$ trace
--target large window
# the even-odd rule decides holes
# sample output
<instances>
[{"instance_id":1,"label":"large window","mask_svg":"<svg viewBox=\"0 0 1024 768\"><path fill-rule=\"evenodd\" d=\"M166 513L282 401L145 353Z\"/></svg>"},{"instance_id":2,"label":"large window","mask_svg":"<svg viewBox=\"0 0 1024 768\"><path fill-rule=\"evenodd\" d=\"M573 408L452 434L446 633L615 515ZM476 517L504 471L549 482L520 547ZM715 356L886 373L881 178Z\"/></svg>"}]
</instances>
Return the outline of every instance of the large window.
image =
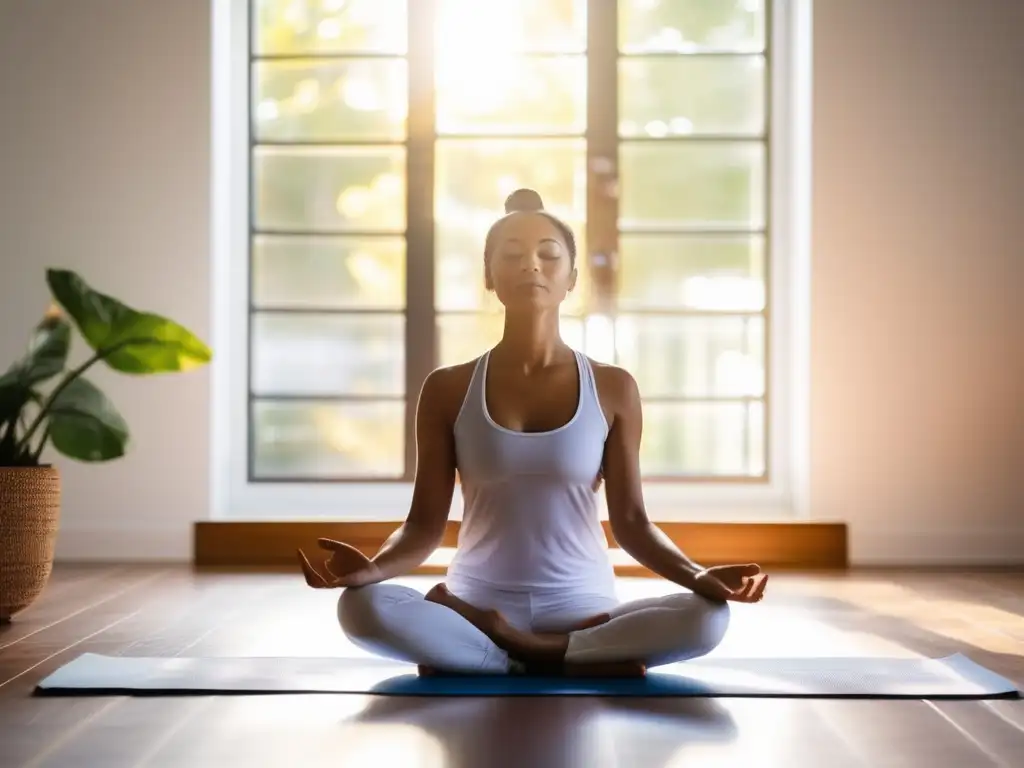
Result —
<instances>
[{"instance_id":1,"label":"large window","mask_svg":"<svg viewBox=\"0 0 1024 768\"><path fill-rule=\"evenodd\" d=\"M778 95L773 19L782 3L754 0L250 0L246 13L248 98L246 177L248 198L246 342L246 483L408 482L414 473L413 414L420 385L433 368L474 358L498 341L502 325L500 307L482 285L482 242L506 195L517 187L535 187L551 208L573 225L579 237L581 281L563 310L565 340L596 359L620 364L636 375L646 407L641 468L649 481L754 484L771 482L776 408L769 396L776 362L773 261L781 256L773 211L787 191L775 168Z\"/></svg>"}]
</instances>

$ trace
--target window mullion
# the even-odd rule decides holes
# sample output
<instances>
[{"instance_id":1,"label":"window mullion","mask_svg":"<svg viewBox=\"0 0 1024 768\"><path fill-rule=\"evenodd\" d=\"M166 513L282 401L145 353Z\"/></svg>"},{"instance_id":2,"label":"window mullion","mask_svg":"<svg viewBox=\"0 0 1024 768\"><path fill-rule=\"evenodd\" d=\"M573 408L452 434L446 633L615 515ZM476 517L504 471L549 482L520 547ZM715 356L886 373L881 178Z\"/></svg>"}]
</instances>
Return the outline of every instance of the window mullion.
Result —
<instances>
[{"instance_id":1,"label":"window mullion","mask_svg":"<svg viewBox=\"0 0 1024 768\"><path fill-rule=\"evenodd\" d=\"M587 53L587 168L586 257L591 284L588 311L613 315L616 302L616 265L618 257L618 84L617 3L604 0L590 0L588 8Z\"/></svg>"},{"instance_id":2,"label":"window mullion","mask_svg":"<svg viewBox=\"0 0 1024 768\"><path fill-rule=\"evenodd\" d=\"M406 316L405 349L406 371L405 476L410 481L414 475L416 459L415 428L417 398L423 382L436 365L437 357L435 306L434 160L435 156L434 34L436 10L435 0L408 0L408 127L406 188L407 202L406 261Z\"/></svg>"}]
</instances>

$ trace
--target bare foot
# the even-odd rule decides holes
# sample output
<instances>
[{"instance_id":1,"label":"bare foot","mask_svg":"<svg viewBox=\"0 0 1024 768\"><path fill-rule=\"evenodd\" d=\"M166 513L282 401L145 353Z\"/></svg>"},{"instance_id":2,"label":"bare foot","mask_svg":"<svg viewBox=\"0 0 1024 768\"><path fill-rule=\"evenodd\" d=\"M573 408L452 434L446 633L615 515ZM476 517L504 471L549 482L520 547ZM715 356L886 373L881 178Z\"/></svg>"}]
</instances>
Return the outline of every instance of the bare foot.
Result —
<instances>
[{"instance_id":1,"label":"bare foot","mask_svg":"<svg viewBox=\"0 0 1024 768\"><path fill-rule=\"evenodd\" d=\"M556 662L563 659L568 643L568 634L537 634L516 629L496 610L481 609L471 605L453 595L444 584L440 583L431 589L426 595L426 599L452 609L476 627L513 658L521 661Z\"/></svg>"},{"instance_id":2,"label":"bare foot","mask_svg":"<svg viewBox=\"0 0 1024 768\"><path fill-rule=\"evenodd\" d=\"M455 611L479 629L489 635L499 629L499 625L506 622L498 611L482 609L476 607L453 595L444 583L438 583L425 594L425 599L445 606Z\"/></svg>"}]
</instances>

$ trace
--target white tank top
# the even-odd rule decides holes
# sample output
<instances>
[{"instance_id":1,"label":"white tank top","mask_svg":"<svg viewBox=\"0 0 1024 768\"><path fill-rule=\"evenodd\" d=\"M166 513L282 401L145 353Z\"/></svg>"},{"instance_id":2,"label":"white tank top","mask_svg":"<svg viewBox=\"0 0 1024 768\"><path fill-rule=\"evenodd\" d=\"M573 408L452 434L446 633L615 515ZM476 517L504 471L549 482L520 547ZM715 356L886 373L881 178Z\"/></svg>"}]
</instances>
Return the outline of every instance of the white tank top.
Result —
<instances>
[{"instance_id":1,"label":"white tank top","mask_svg":"<svg viewBox=\"0 0 1024 768\"><path fill-rule=\"evenodd\" d=\"M566 424L548 432L524 433L507 429L494 422L487 409L485 391L489 353L479 358L453 430L464 505L457 550L446 577L451 588L492 588L515 591L563 590L614 596L614 572L608 556L608 544L599 517L596 491L592 489L602 462L608 425L600 405L592 368L585 355L575 352L579 381L579 398L576 412Z\"/></svg>"}]
</instances>

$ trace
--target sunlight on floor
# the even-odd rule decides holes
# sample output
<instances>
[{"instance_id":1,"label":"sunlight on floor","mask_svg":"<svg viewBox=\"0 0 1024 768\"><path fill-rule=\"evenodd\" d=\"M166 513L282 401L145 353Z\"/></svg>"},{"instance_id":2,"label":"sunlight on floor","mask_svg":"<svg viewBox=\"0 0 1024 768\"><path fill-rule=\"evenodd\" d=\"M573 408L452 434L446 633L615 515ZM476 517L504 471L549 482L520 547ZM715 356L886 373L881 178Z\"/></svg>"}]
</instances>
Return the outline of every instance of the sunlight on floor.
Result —
<instances>
[{"instance_id":1,"label":"sunlight on floor","mask_svg":"<svg viewBox=\"0 0 1024 768\"><path fill-rule=\"evenodd\" d=\"M743 765L768 767L788 764L800 750L800 745L795 742L797 730L793 728L795 704L790 700L779 700L770 707L764 707L763 703L755 700L734 699L722 703L733 720L736 738L728 743L706 743L688 744L678 749L665 764L665 768L681 768L693 766L704 768L723 768Z\"/></svg>"},{"instance_id":2,"label":"sunlight on floor","mask_svg":"<svg viewBox=\"0 0 1024 768\"><path fill-rule=\"evenodd\" d=\"M733 607L730 630L721 644L711 655L729 657L853 657L866 656L915 657L920 656L904 646L869 633L845 631L829 626L826 622L812 618L806 610L774 607L767 603L757 605L737 605Z\"/></svg>"},{"instance_id":3,"label":"sunlight on floor","mask_svg":"<svg viewBox=\"0 0 1024 768\"><path fill-rule=\"evenodd\" d=\"M415 768L441 768L449 764L446 751L441 740L415 725L354 723L350 727L343 725L340 732L327 736L338 752L343 752L346 764L374 766L399 765ZM324 754L324 750L315 750L319 754Z\"/></svg>"},{"instance_id":4,"label":"sunlight on floor","mask_svg":"<svg viewBox=\"0 0 1024 768\"><path fill-rule=\"evenodd\" d=\"M368 696L352 695L339 695L315 696L296 694L284 694L271 697L239 697L223 722L227 726L259 731L277 728L291 729L318 728L355 718L366 711L369 701Z\"/></svg>"},{"instance_id":5,"label":"sunlight on floor","mask_svg":"<svg viewBox=\"0 0 1024 768\"><path fill-rule=\"evenodd\" d=\"M931 598L911 588L889 583L874 583L867 581L851 580L837 583L830 589L830 596L877 616L899 619L911 623L920 629L959 643L966 644L988 652L1021 655L1024 647L1024 617L992 606L968 601L945 598Z\"/></svg>"}]
</instances>

